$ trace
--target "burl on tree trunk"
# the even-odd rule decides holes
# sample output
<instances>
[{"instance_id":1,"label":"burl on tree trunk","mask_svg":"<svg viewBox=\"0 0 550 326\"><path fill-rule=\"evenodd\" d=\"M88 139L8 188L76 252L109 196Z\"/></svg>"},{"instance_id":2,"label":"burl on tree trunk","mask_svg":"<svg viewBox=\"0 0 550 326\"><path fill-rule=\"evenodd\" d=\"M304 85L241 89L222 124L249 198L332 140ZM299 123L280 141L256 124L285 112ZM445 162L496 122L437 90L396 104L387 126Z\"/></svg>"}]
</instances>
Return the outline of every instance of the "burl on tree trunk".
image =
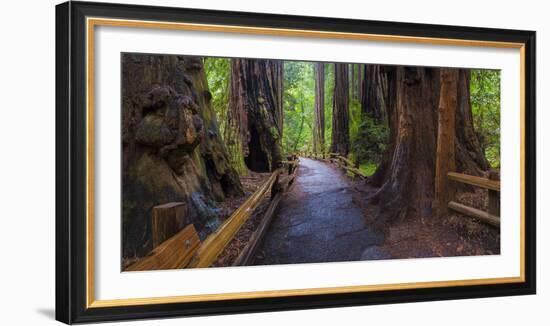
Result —
<instances>
[{"instance_id":1,"label":"burl on tree trunk","mask_svg":"<svg viewBox=\"0 0 550 326\"><path fill-rule=\"evenodd\" d=\"M241 140L245 164L251 170L257 172L265 172L274 170L279 166L282 159L281 148L283 125L282 93L283 89L283 62L279 60L237 59L232 59L231 68L231 91L229 107L231 124L237 128Z\"/></svg>"},{"instance_id":2,"label":"burl on tree trunk","mask_svg":"<svg viewBox=\"0 0 550 326\"><path fill-rule=\"evenodd\" d=\"M331 152L341 154L345 156L348 154L350 145L349 124L349 71L348 64L344 64L336 63L334 73L335 79L334 84L333 103Z\"/></svg>"},{"instance_id":3,"label":"burl on tree trunk","mask_svg":"<svg viewBox=\"0 0 550 326\"><path fill-rule=\"evenodd\" d=\"M211 98L201 58L183 56L122 54L122 214L123 258L142 256L152 249L151 229L152 207L170 202L183 202L185 206L185 218L178 221L181 228L192 222L203 237L215 229L218 223L213 201L221 201L230 196L242 194L242 188L237 174L231 166L219 133L215 115L210 103Z\"/></svg>"}]
</instances>

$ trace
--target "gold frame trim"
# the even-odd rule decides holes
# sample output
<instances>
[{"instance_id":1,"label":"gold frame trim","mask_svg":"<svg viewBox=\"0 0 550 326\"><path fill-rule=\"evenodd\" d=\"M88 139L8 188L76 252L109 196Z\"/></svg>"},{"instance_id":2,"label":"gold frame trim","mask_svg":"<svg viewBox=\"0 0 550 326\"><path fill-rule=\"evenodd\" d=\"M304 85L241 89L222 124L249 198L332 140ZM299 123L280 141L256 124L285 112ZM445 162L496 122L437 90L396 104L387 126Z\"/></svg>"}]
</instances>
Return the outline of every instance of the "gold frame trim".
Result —
<instances>
[{"instance_id":1,"label":"gold frame trim","mask_svg":"<svg viewBox=\"0 0 550 326\"><path fill-rule=\"evenodd\" d=\"M87 17L86 22L86 64L87 92L86 107L87 129L86 192L87 204L86 227L86 308L92 308L177 303L239 299L265 298L327 294L366 292L423 288L430 288L515 283L525 282L525 44L521 43L422 37L320 31L224 25L114 19ZM520 195L520 277L511 277L404 283L297 289L192 295L104 300L96 300L94 293L94 153L94 34L96 26L106 26L161 29L266 35L376 41L381 42L397 42L453 46L466 46L520 49L520 55Z\"/></svg>"}]
</instances>

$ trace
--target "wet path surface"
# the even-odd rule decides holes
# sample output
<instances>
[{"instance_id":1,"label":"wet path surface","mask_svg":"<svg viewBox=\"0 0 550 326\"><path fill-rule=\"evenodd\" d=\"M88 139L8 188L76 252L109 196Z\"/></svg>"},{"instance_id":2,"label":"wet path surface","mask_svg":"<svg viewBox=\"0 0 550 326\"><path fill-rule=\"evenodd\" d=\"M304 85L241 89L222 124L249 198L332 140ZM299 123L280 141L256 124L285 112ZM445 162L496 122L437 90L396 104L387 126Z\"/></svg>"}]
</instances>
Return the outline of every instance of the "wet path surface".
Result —
<instances>
[{"instance_id":1,"label":"wet path surface","mask_svg":"<svg viewBox=\"0 0 550 326\"><path fill-rule=\"evenodd\" d=\"M300 158L300 162L294 183L279 205L278 211L253 264L257 265L348 261L366 259L376 259L367 248L383 243L383 235L368 228L361 210L352 200L352 189L347 177L330 164L306 158Z\"/></svg>"}]
</instances>

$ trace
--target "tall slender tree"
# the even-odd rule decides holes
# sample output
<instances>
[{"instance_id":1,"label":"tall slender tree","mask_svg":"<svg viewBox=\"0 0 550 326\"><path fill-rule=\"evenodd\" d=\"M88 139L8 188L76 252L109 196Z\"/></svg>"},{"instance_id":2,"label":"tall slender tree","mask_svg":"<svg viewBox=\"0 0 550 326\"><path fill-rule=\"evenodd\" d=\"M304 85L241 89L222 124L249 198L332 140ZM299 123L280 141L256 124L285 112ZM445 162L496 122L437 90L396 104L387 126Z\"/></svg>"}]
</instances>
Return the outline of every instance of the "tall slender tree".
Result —
<instances>
[{"instance_id":1,"label":"tall slender tree","mask_svg":"<svg viewBox=\"0 0 550 326\"><path fill-rule=\"evenodd\" d=\"M356 100L361 101L363 91L363 66L365 66L361 64L357 64L357 76L356 89L357 87L356 96Z\"/></svg>"},{"instance_id":2,"label":"tall slender tree","mask_svg":"<svg viewBox=\"0 0 550 326\"><path fill-rule=\"evenodd\" d=\"M313 141L313 151L316 153L320 152L324 152L325 127L324 102L325 96L324 92L325 82L324 63L320 62L314 64L315 88L314 111Z\"/></svg>"},{"instance_id":3,"label":"tall slender tree","mask_svg":"<svg viewBox=\"0 0 550 326\"><path fill-rule=\"evenodd\" d=\"M350 69L350 90L351 94L350 94L352 99L356 99L357 97L357 76L356 71L357 65L355 64L351 64L349 65Z\"/></svg>"},{"instance_id":4,"label":"tall slender tree","mask_svg":"<svg viewBox=\"0 0 550 326\"><path fill-rule=\"evenodd\" d=\"M332 120L332 133L331 152L338 153L345 155L349 152L350 143L349 126L349 69L347 64L336 63L334 66L335 70L334 75L333 109Z\"/></svg>"},{"instance_id":5,"label":"tall slender tree","mask_svg":"<svg viewBox=\"0 0 550 326\"><path fill-rule=\"evenodd\" d=\"M231 65L231 95L229 105L230 117L240 136L245 163L250 170L258 172L272 171L279 166L281 159L281 144L283 128L283 109L282 105L283 77L283 62L279 60L233 59Z\"/></svg>"}]
</instances>

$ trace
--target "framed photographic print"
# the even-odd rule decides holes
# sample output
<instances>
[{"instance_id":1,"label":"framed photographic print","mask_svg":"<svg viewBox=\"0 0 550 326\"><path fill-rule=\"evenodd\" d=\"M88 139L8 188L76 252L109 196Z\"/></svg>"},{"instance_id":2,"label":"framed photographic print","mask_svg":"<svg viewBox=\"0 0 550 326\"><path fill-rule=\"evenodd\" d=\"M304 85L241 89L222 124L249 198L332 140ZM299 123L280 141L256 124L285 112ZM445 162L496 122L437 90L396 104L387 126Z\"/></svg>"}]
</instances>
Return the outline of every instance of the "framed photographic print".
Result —
<instances>
[{"instance_id":1,"label":"framed photographic print","mask_svg":"<svg viewBox=\"0 0 550 326\"><path fill-rule=\"evenodd\" d=\"M328 307L529 294L535 291L535 32L513 30L308 17L70 1L56 6L56 319L68 323Z\"/></svg>"}]
</instances>

